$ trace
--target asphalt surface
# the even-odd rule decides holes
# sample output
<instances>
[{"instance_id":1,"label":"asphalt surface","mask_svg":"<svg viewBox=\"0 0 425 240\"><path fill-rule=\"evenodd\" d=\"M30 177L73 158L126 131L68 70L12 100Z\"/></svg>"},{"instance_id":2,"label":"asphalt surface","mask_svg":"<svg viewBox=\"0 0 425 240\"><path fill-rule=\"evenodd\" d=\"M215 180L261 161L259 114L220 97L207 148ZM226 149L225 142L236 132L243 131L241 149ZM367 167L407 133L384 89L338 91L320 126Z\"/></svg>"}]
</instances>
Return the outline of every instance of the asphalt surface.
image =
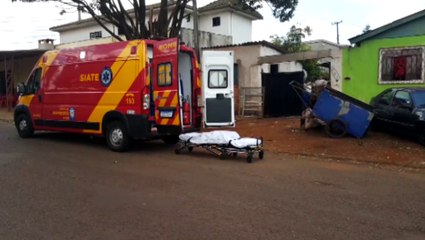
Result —
<instances>
[{"instance_id":1,"label":"asphalt surface","mask_svg":"<svg viewBox=\"0 0 425 240\"><path fill-rule=\"evenodd\" d=\"M425 173L398 168L377 168L371 165L346 163L287 155L277 155L267 152L264 160L248 164L243 157L221 160L209 153L196 149L191 153L173 154L173 146L168 146L159 141L149 142L138 142L131 152L119 154L108 150L103 139L55 133L40 134L31 139L20 139L11 124L0 122L0 239L200 239L398 239L425 239Z\"/></svg>"}]
</instances>

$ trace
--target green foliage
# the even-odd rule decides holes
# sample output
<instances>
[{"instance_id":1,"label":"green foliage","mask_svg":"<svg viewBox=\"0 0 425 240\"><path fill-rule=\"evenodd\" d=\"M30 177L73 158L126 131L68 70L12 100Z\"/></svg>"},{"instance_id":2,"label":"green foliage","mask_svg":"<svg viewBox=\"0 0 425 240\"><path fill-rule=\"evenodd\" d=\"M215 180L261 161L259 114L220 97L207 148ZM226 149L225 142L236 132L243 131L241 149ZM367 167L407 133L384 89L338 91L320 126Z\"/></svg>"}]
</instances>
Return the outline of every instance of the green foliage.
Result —
<instances>
[{"instance_id":1,"label":"green foliage","mask_svg":"<svg viewBox=\"0 0 425 240\"><path fill-rule=\"evenodd\" d=\"M309 47L303 43L303 39L307 36L311 36L312 29L308 26L307 26L303 28L293 25L290 29L290 31L285 35L287 36L281 36L275 35L271 36L271 42L284 50L288 53L293 53L297 52L308 51Z\"/></svg>"},{"instance_id":2,"label":"green foliage","mask_svg":"<svg viewBox=\"0 0 425 240\"><path fill-rule=\"evenodd\" d=\"M293 17L293 15L298 3L298 0L243 0L241 1L245 3L254 9L258 9L263 7L263 4L266 4L272 8L273 13L274 17L278 18L281 22L283 22L287 21Z\"/></svg>"}]
</instances>

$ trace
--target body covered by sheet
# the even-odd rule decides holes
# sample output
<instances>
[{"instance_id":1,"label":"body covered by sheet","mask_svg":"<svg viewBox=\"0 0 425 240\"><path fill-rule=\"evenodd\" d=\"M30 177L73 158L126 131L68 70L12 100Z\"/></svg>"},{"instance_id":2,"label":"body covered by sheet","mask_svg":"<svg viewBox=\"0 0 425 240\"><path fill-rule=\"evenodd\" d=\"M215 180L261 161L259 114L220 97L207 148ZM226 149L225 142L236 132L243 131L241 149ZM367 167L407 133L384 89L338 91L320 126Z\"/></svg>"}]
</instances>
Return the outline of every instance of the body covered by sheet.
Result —
<instances>
[{"instance_id":1,"label":"body covered by sheet","mask_svg":"<svg viewBox=\"0 0 425 240\"><path fill-rule=\"evenodd\" d=\"M263 143L261 139L244 137L246 138L240 138L240 135L234 131L230 131L218 130L216 131L206 132L200 133L198 132L182 134L179 136L180 140L193 144L198 145L212 144L221 145L227 145L232 146L236 148L240 148L255 147Z\"/></svg>"},{"instance_id":2,"label":"body covered by sheet","mask_svg":"<svg viewBox=\"0 0 425 240\"><path fill-rule=\"evenodd\" d=\"M237 132L233 131L217 130L218 131L205 132L201 133L195 132L197 133L190 133L182 134L179 136L180 140L187 141L191 142L190 143L199 145L206 144L214 144L223 145L228 144L232 140L238 139L241 137L240 136Z\"/></svg>"}]
</instances>

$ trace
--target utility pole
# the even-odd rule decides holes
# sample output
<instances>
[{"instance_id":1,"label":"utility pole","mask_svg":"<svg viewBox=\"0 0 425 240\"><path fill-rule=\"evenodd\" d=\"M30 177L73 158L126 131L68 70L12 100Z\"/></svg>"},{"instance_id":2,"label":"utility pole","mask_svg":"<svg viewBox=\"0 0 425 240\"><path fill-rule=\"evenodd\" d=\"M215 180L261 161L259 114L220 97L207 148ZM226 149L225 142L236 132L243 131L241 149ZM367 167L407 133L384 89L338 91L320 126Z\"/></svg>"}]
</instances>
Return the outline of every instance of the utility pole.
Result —
<instances>
[{"instance_id":1,"label":"utility pole","mask_svg":"<svg viewBox=\"0 0 425 240\"><path fill-rule=\"evenodd\" d=\"M78 17L78 21L81 21L81 7L79 2L77 5Z\"/></svg>"},{"instance_id":2,"label":"utility pole","mask_svg":"<svg viewBox=\"0 0 425 240\"><path fill-rule=\"evenodd\" d=\"M199 32L198 17L197 0L193 0L193 13L194 29L194 33L193 31L194 37L194 47L197 54L198 59L200 59L199 39Z\"/></svg>"},{"instance_id":3,"label":"utility pole","mask_svg":"<svg viewBox=\"0 0 425 240\"><path fill-rule=\"evenodd\" d=\"M339 24L343 23L342 22L342 20L334 22L333 21L332 25L336 25L337 33L337 44L340 45L339 36Z\"/></svg>"}]
</instances>

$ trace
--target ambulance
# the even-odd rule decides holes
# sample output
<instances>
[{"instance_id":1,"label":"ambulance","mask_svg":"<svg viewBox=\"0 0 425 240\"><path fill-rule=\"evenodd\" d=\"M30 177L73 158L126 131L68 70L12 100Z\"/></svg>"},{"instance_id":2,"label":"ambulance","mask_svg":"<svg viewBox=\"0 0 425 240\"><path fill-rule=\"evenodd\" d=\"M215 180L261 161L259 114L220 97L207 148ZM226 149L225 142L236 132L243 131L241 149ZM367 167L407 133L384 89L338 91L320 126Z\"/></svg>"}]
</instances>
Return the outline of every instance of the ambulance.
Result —
<instances>
[{"instance_id":1,"label":"ambulance","mask_svg":"<svg viewBox=\"0 0 425 240\"><path fill-rule=\"evenodd\" d=\"M138 139L162 139L166 143L176 143L180 133L199 131L202 125L207 127L230 126L235 125L233 90L233 51L204 51L202 58L203 64L202 70L194 49L179 43L177 38L163 40L135 40L75 48L48 51L39 59L26 82L18 85L19 100L14 113L14 121L19 136L26 138L33 136L35 131L57 131L104 136L110 150L122 152L128 149L132 141Z\"/></svg>"}]
</instances>

